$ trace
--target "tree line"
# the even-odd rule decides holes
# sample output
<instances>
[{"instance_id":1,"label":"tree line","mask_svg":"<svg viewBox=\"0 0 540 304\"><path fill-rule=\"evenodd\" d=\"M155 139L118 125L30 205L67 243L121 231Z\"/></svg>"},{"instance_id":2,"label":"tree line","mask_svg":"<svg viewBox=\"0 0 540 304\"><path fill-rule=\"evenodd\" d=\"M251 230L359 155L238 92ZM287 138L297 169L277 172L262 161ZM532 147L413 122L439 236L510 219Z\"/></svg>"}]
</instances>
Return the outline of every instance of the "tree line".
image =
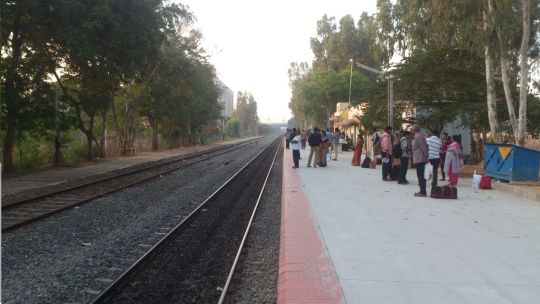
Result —
<instances>
[{"instance_id":1,"label":"tree line","mask_svg":"<svg viewBox=\"0 0 540 304\"><path fill-rule=\"evenodd\" d=\"M10 0L2 2L1 35L2 42L1 81L1 122L3 173L12 173L15 168L13 161L14 148L30 140L50 142L58 129L63 133L77 128L86 138L86 159L93 159L95 151L103 157L107 130L113 133L118 145L125 150L132 147L136 132L142 129L152 129L152 149L158 149L158 134L171 144L181 137L199 132L208 122L219 118L221 108L217 101L221 93L215 81L216 73L200 43L202 34L193 28L194 16L187 6L160 0L122 0L118 1L96 0L57 0L53 1ZM58 148L62 142L56 142Z\"/></svg>"},{"instance_id":2,"label":"tree line","mask_svg":"<svg viewBox=\"0 0 540 304\"><path fill-rule=\"evenodd\" d=\"M512 141L523 146L527 134L540 135L540 107L538 78L531 78L530 72L539 68L540 33L540 0L462 0L454 1L378 0L376 14L362 13L356 23L351 15L343 16L338 22L334 17L324 16L317 22L317 36L310 41L315 60L311 63L292 63L289 72L292 95L289 106L296 118L311 124L320 124L327 119L327 113L335 112L335 101L351 101L352 105L361 105L365 113L360 122L367 130L382 122L387 112L386 79L355 68L356 62L384 71L395 78L396 114L394 124L419 122L430 128L439 128L459 117L464 125L477 132L489 131L493 142ZM410 118L400 115L412 106L422 106L429 115ZM398 57L399 64L391 64Z\"/></svg>"},{"instance_id":3,"label":"tree line","mask_svg":"<svg viewBox=\"0 0 540 304\"><path fill-rule=\"evenodd\" d=\"M229 135L239 137L237 136L248 135L253 136L259 134L259 120L257 112L257 103L253 95L249 92L246 91L242 92L237 92L236 108L231 119L227 121L226 130Z\"/></svg>"}]
</instances>

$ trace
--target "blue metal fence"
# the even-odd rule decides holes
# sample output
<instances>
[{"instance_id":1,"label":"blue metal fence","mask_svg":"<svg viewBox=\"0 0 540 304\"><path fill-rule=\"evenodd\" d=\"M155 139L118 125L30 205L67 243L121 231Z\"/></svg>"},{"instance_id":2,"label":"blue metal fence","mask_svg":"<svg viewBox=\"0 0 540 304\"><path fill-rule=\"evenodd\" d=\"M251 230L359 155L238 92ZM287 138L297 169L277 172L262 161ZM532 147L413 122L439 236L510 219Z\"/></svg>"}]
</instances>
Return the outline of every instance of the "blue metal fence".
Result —
<instances>
[{"instance_id":1,"label":"blue metal fence","mask_svg":"<svg viewBox=\"0 0 540 304\"><path fill-rule=\"evenodd\" d=\"M540 151L509 144L486 144L484 150L484 174L499 179L511 181L537 181L539 177L540 155Z\"/></svg>"}]
</instances>

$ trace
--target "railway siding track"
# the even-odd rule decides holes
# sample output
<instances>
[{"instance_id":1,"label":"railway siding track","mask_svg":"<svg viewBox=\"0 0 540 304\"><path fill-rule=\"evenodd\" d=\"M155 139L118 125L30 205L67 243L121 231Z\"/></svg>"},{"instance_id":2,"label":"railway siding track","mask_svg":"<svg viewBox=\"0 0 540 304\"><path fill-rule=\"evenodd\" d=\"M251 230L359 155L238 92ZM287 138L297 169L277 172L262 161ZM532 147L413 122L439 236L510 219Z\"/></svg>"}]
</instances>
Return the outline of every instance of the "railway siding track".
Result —
<instances>
[{"instance_id":1,"label":"railway siding track","mask_svg":"<svg viewBox=\"0 0 540 304\"><path fill-rule=\"evenodd\" d=\"M157 161L144 164L109 174L105 174L91 181L74 185L55 191L34 197L12 202L2 206L2 232L4 232L15 229L50 216L72 207L91 201L97 198L147 181L160 176L183 168L196 163L236 150L253 143L262 139L258 138L237 144L225 146L194 154L170 158L164 161Z\"/></svg>"},{"instance_id":2,"label":"railway siding track","mask_svg":"<svg viewBox=\"0 0 540 304\"><path fill-rule=\"evenodd\" d=\"M254 209L257 205L281 143L280 138L267 147L201 204L185 219L173 229L157 244L96 298L92 303L169 303L173 302L190 303L208 303L217 302L222 294L223 288L234 270L233 266L241 250L239 246L244 240L247 234L246 230L254 215Z\"/></svg>"}]
</instances>

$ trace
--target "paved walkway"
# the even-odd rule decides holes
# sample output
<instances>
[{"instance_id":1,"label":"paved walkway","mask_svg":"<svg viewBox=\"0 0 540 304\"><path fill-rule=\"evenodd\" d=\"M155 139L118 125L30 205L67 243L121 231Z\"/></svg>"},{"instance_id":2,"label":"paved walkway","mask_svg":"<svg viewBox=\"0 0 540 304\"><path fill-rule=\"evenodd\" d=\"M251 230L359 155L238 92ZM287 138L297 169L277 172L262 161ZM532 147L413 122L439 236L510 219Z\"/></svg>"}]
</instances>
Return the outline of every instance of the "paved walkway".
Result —
<instances>
[{"instance_id":1,"label":"paved walkway","mask_svg":"<svg viewBox=\"0 0 540 304\"><path fill-rule=\"evenodd\" d=\"M340 153L338 161L332 161L327 168L306 168L308 150L302 151L301 169L291 169L292 161L291 150L285 150L283 206L278 303L413 303L417 304L450 303L492 304L501 303L540 303L540 203L515 197L498 190L482 190L476 193L470 188L470 180L460 178L458 200L437 200L429 198L415 198L412 194L418 190L415 171L409 169L408 180L412 183L407 186L381 180L380 166L375 170L350 166L352 153ZM307 242L302 239L301 229L306 231ZM302 251L297 247L304 243L308 244Z\"/></svg>"}]
</instances>

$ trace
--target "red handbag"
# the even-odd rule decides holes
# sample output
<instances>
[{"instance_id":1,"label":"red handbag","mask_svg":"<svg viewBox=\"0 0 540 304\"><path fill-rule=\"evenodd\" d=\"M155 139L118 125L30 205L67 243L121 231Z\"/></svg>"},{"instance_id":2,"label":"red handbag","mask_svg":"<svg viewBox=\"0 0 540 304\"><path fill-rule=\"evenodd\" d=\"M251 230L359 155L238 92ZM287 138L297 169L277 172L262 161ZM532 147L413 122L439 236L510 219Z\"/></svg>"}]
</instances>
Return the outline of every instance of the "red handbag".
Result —
<instances>
[{"instance_id":1,"label":"red handbag","mask_svg":"<svg viewBox=\"0 0 540 304\"><path fill-rule=\"evenodd\" d=\"M491 177L484 175L483 175L480 181L479 188L482 189L492 189L492 181Z\"/></svg>"}]
</instances>

